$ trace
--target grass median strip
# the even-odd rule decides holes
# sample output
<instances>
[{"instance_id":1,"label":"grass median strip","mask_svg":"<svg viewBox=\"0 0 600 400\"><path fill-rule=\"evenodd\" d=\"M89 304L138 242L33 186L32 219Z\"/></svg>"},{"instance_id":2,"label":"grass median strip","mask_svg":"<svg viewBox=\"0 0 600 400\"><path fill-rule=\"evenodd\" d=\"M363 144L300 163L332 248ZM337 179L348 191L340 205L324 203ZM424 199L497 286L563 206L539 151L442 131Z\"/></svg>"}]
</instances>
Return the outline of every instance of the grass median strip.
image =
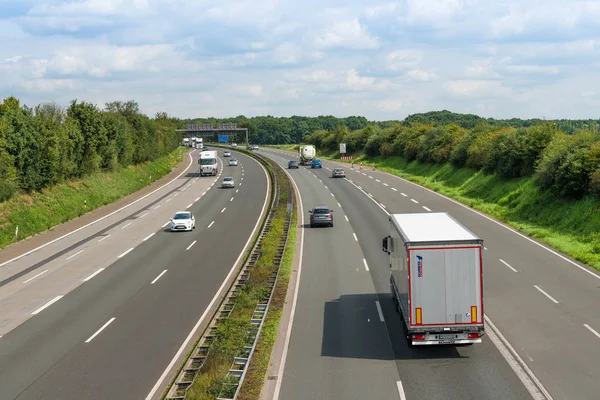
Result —
<instances>
[{"instance_id":1,"label":"grass median strip","mask_svg":"<svg viewBox=\"0 0 600 400\"><path fill-rule=\"evenodd\" d=\"M292 268L292 264L295 253L297 238L297 211L294 206L294 209L286 248L280 268L278 280L276 284L270 306L253 356L237 399L240 400L254 400L259 398L264 382L271 355L276 338L286 296Z\"/></svg>"}]
</instances>

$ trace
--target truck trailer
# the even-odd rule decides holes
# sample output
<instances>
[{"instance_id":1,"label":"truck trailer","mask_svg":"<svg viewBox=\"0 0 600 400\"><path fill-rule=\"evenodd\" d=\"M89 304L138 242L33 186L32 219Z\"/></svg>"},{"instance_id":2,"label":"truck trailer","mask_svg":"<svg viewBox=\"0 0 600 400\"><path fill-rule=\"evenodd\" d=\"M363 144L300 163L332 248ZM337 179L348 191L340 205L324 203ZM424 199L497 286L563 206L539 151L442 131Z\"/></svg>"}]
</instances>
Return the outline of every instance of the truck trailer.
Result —
<instances>
[{"instance_id":1,"label":"truck trailer","mask_svg":"<svg viewBox=\"0 0 600 400\"><path fill-rule=\"evenodd\" d=\"M389 218L390 234L383 239L383 251L389 255L390 279L390 288L395 307L403 323L404 333L409 346L418 345L469 345L482 342L484 330L483 277L483 240L478 237L446 213L415 213L413 214L391 214Z\"/></svg>"}]
</instances>

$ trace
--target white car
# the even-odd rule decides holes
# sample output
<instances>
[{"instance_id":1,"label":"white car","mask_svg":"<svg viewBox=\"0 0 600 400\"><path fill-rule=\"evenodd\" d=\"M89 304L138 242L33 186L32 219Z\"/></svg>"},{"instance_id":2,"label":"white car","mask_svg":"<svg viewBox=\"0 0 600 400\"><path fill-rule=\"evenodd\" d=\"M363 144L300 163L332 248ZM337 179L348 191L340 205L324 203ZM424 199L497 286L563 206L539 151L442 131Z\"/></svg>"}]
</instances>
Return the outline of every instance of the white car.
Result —
<instances>
[{"instance_id":1,"label":"white car","mask_svg":"<svg viewBox=\"0 0 600 400\"><path fill-rule=\"evenodd\" d=\"M221 186L223 187L221 188L234 188L235 184L234 183L233 177L225 177L222 182Z\"/></svg>"},{"instance_id":2,"label":"white car","mask_svg":"<svg viewBox=\"0 0 600 400\"><path fill-rule=\"evenodd\" d=\"M231 157L231 152L227 150L225 150L224 153L224 157Z\"/></svg>"},{"instance_id":3,"label":"white car","mask_svg":"<svg viewBox=\"0 0 600 400\"><path fill-rule=\"evenodd\" d=\"M253 150L259 150L259 146L258 145L254 145L252 149Z\"/></svg>"},{"instance_id":4,"label":"white car","mask_svg":"<svg viewBox=\"0 0 600 400\"><path fill-rule=\"evenodd\" d=\"M229 166L238 166L238 160L234 158L233 158L229 160Z\"/></svg>"},{"instance_id":5,"label":"white car","mask_svg":"<svg viewBox=\"0 0 600 400\"><path fill-rule=\"evenodd\" d=\"M188 211L180 211L176 213L170 221L170 228L171 232L178 231L192 231L195 227L195 219L192 213Z\"/></svg>"},{"instance_id":6,"label":"white car","mask_svg":"<svg viewBox=\"0 0 600 400\"><path fill-rule=\"evenodd\" d=\"M232 143L232 147L237 147L237 143Z\"/></svg>"}]
</instances>

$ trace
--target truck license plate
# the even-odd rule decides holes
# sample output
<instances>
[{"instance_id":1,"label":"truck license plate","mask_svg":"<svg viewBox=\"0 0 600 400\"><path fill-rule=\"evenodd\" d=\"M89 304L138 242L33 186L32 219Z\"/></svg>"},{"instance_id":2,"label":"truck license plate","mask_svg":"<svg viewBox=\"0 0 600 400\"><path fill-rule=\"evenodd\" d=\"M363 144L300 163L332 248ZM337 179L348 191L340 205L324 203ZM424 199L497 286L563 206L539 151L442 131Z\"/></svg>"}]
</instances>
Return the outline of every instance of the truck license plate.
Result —
<instances>
[{"instance_id":1,"label":"truck license plate","mask_svg":"<svg viewBox=\"0 0 600 400\"><path fill-rule=\"evenodd\" d=\"M453 340L455 339L455 335L439 335L438 338L440 340Z\"/></svg>"}]
</instances>

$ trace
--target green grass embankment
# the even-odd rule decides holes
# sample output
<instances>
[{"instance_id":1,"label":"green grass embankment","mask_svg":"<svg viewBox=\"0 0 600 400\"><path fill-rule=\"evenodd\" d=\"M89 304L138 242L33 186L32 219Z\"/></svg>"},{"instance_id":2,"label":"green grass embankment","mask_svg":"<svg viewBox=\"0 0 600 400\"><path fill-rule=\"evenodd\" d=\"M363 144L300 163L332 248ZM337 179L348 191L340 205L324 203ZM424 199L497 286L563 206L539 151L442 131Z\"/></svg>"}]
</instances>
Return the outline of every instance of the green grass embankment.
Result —
<instances>
[{"instance_id":1,"label":"green grass embankment","mask_svg":"<svg viewBox=\"0 0 600 400\"><path fill-rule=\"evenodd\" d=\"M0 203L0 249L19 240L42 232L103 206L114 202L141 189L167 174L182 161L188 150L178 148L168 155L147 163L118 170L110 173L104 172L91 175L79 180L68 181L30 194L19 194L4 202ZM18 239L15 234L18 225ZM87 201L87 207L83 204Z\"/></svg>"},{"instance_id":2,"label":"green grass embankment","mask_svg":"<svg viewBox=\"0 0 600 400\"><path fill-rule=\"evenodd\" d=\"M600 202L590 196L578 201L557 199L549 193L540 191L532 182L531 178L503 179L496 175L488 175L465 168L457 168L450 164L423 164L416 161L408 162L400 157L382 157L368 158L362 153L351 154L355 163L362 162L369 166L375 161L377 169L393 174L446 195L504 222L518 230L600 271ZM318 151L318 158L339 160L339 154L324 154ZM297 145L274 146L283 150L296 151Z\"/></svg>"}]
</instances>

